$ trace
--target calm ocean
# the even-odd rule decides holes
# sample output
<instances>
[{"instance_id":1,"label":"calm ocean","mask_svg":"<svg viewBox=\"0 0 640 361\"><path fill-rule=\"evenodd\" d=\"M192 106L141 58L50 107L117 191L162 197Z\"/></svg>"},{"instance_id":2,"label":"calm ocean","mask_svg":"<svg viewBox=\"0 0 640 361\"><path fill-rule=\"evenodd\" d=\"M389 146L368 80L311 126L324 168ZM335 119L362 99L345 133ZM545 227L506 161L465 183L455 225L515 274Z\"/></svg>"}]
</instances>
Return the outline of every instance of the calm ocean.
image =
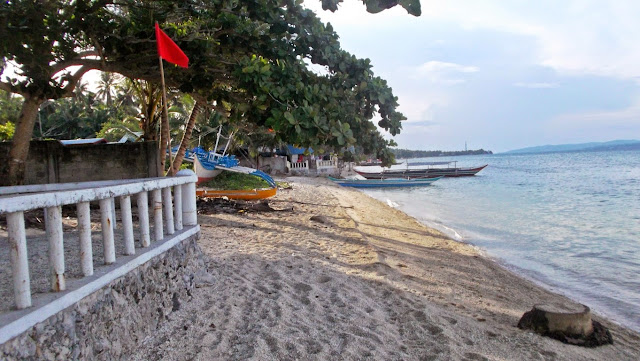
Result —
<instances>
[{"instance_id":1,"label":"calm ocean","mask_svg":"<svg viewBox=\"0 0 640 361\"><path fill-rule=\"evenodd\" d=\"M433 161L456 160L459 166L490 165L474 177L444 178L429 187L406 189L373 189L364 191L375 198L391 204L429 226L439 229L454 238L476 246L508 268L553 290L588 305L594 311L640 332L640 151L602 151L598 152L475 156L448 158L427 158L411 161Z\"/></svg>"}]
</instances>

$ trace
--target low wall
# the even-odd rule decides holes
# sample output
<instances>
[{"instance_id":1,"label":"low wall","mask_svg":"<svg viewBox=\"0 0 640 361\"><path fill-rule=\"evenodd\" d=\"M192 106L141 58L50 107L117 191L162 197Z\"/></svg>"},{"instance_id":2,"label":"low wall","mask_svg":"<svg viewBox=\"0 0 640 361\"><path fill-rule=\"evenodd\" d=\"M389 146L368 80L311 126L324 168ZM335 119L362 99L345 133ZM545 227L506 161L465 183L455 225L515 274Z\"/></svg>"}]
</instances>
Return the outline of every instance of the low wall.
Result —
<instances>
[{"instance_id":1,"label":"low wall","mask_svg":"<svg viewBox=\"0 0 640 361\"><path fill-rule=\"evenodd\" d=\"M0 360L48 359L73 360L82 359L124 359L143 340L163 323L172 312L177 311L182 303L190 300L198 275L204 271L204 262L201 251L196 240L197 234L182 241L167 251L159 255L83 299L0 346Z\"/></svg>"},{"instance_id":2,"label":"low wall","mask_svg":"<svg viewBox=\"0 0 640 361\"><path fill-rule=\"evenodd\" d=\"M142 178L161 177L157 142L115 143L107 144L64 146L59 141L32 141L30 147L26 165L25 185L53 183ZM6 177L10 142L0 142L0 186Z\"/></svg>"},{"instance_id":3,"label":"low wall","mask_svg":"<svg viewBox=\"0 0 640 361\"><path fill-rule=\"evenodd\" d=\"M270 174L283 174L287 172L287 158L282 156L276 157L261 157L261 155L258 159L258 169L263 170L268 170Z\"/></svg>"}]
</instances>

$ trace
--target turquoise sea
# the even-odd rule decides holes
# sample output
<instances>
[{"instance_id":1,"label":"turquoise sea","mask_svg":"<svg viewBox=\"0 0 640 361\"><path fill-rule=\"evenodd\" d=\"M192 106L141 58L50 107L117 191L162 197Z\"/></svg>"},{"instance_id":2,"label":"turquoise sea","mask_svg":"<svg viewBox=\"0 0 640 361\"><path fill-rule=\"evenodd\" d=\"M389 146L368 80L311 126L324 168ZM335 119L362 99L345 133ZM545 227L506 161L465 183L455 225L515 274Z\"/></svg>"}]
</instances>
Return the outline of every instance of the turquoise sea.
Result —
<instances>
[{"instance_id":1,"label":"turquoise sea","mask_svg":"<svg viewBox=\"0 0 640 361\"><path fill-rule=\"evenodd\" d=\"M364 190L367 194L392 205L428 225L441 230L456 239L477 246L487 255L512 270L556 292L562 293L591 307L593 311L640 332L640 150L628 151L612 151L515 155L497 155L415 159L410 161L433 161L456 160L459 166L477 166L485 164L490 165L474 177L444 178L427 187L407 189L378 189Z\"/></svg>"}]
</instances>

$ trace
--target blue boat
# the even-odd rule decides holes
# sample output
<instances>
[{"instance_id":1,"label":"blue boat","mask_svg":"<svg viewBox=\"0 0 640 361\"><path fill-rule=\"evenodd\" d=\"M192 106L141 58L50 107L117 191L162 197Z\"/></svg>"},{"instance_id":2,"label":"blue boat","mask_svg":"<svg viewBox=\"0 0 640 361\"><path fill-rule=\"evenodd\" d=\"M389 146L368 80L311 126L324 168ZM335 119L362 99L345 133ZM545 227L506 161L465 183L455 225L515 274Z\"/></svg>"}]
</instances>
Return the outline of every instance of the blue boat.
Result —
<instances>
[{"instance_id":1,"label":"blue boat","mask_svg":"<svg viewBox=\"0 0 640 361\"><path fill-rule=\"evenodd\" d=\"M427 186L436 181L442 178L442 176L438 176L440 177L407 179L402 178L376 179L339 179L330 177L328 178L337 184L345 187L366 188L395 187L414 187Z\"/></svg>"},{"instance_id":2,"label":"blue boat","mask_svg":"<svg viewBox=\"0 0 640 361\"><path fill-rule=\"evenodd\" d=\"M222 155L212 152L205 156L197 154L194 158L194 164L195 172L198 177L198 184L211 180L221 172L223 171L227 171L246 174L258 177L264 179L271 187L276 188L276 182L267 174L259 170L238 165L238 160L232 155Z\"/></svg>"}]
</instances>

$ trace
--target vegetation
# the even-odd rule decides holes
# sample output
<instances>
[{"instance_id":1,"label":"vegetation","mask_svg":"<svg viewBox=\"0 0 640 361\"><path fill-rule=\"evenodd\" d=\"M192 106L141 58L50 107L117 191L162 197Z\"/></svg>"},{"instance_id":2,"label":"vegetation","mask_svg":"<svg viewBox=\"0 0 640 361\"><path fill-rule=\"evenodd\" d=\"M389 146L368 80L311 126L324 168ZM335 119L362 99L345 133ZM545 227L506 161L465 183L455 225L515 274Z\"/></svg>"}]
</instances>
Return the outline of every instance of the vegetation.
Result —
<instances>
[{"instance_id":1,"label":"vegetation","mask_svg":"<svg viewBox=\"0 0 640 361\"><path fill-rule=\"evenodd\" d=\"M54 0L44 2L17 0L0 4L0 24L7 30L0 40L0 73L8 78L0 83L0 89L21 95L23 99L10 152L9 177L2 177L14 185L22 182L28 149L40 111L48 101L74 97L76 103L64 105L74 109L70 115L53 108L50 114L56 123L77 123L55 127L64 135L77 135L71 128L85 125L94 116L109 122L110 103L115 102L110 76L104 76L98 95L82 100L91 102L104 101L108 108L88 113L76 95L81 76L92 68L144 81L147 96L143 101L148 110L153 110L159 77L159 67L154 38L154 22L158 22L190 57L189 69L166 66L166 79L171 93L188 94L205 108L210 108L220 116L221 123L256 134L270 133L273 141L320 149L326 146L339 152L357 143L364 153L374 154L388 164L393 158L389 141L385 140L370 120L375 116L380 118L378 125L393 135L399 134L404 116L396 111L397 100L384 80L374 76L369 59L359 59L340 48L337 34L296 0L195 0L179 2L159 0L82 1ZM410 14L420 15L419 1L366 0L369 12L377 12L400 3ZM156 112L144 112L145 118L140 127L148 140L157 134ZM325 66L326 74L317 74L309 69L308 63ZM340 0L323 0L323 8L335 10ZM195 120L200 108L193 106L187 119ZM5 70L10 63L17 76ZM71 120L68 115L78 116L81 120Z\"/></svg>"},{"instance_id":2,"label":"vegetation","mask_svg":"<svg viewBox=\"0 0 640 361\"><path fill-rule=\"evenodd\" d=\"M492 151L486 151L483 149L476 150L454 151L441 151L439 150L431 151L413 150L401 149L392 149L393 152L397 158L401 159L420 158L428 157L449 156L476 155L489 154L493 154Z\"/></svg>"},{"instance_id":3,"label":"vegetation","mask_svg":"<svg viewBox=\"0 0 640 361\"><path fill-rule=\"evenodd\" d=\"M15 125L11 122L9 121L4 124L0 124L0 141L5 141L10 140L12 139L15 132Z\"/></svg>"},{"instance_id":4,"label":"vegetation","mask_svg":"<svg viewBox=\"0 0 640 361\"><path fill-rule=\"evenodd\" d=\"M246 174L230 172L223 172L203 185L208 188L230 190L245 190L265 188L270 188L269 184L264 179Z\"/></svg>"}]
</instances>

